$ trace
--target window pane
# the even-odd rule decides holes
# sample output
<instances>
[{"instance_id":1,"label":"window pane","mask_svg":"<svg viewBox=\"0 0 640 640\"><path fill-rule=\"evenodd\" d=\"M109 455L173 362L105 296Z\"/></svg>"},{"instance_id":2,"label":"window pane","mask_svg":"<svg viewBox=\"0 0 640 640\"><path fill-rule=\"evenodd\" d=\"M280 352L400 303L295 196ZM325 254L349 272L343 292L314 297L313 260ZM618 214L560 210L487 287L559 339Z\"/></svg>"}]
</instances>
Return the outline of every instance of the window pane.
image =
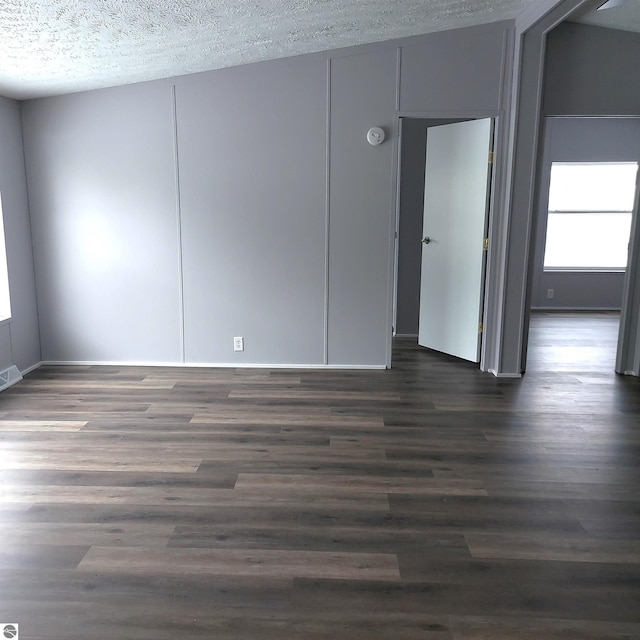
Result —
<instances>
[{"instance_id":1,"label":"window pane","mask_svg":"<svg viewBox=\"0 0 640 640\"><path fill-rule=\"evenodd\" d=\"M556 213L550 212L548 218L544 268L549 269L557 268L596 269L626 269L628 246L632 213Z\"/></svg>"},{"instance_id":2,"label":"window pane","mask_svg":"<svg viewBox=\"0 0 640 640\"><path fill-rule=\"evenodd\" d=\"M551 169L551 177L549 199L549 211L632 211L635 192L635 180L638 167L638 163L553 163Z\"/></svg>"}]
</instances>

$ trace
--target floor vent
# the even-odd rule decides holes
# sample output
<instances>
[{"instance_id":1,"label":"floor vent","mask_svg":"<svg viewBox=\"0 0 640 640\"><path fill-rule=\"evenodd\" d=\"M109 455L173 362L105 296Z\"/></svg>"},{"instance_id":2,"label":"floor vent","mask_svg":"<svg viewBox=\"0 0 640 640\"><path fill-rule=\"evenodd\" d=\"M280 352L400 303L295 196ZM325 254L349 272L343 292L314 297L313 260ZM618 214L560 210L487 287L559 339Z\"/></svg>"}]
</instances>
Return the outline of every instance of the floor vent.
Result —
<instances>
[{"instance_id":1,"label":"floor vent","mask_svg":"<svg viewBox=\"0 0 640 640\"><path fill-rule=\"evenodd\" d=\"M15 365L13 365L8 368L0 372L0 391L1 391L13 385L23 379L19 371Z\"/></svg>"}]
</instances>

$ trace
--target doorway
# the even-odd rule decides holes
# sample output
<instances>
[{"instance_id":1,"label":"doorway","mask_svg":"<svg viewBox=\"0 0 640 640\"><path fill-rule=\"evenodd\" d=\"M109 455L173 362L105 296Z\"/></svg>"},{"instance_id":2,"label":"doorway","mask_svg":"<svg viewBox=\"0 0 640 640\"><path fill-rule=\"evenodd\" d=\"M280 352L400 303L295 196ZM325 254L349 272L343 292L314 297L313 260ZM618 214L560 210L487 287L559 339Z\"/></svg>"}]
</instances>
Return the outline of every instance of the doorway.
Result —
<instances>
[{"instance_id":1,"label":"doorway","mask_svg":"<svg viewBox=\"0 0 640 640\"><path fill-rule=\"evenodd\" d=\"M439 119L419 118L401 118L398 192L398 236L394 306L394 336L418 338L419 332L424 346L475 362L479 362L480 344L479 334L484 290L483 263L491 172L489 158L492 139L492 118ZM456 215L463 193L477 193L473 202L467 202ZM427 283L421 276L426 265L431 273L438 272L438 277ZM476 255L480 270L459 267L468 263L472 255ZM425 243L424 221L429 221L432 237ZM430 161L430 168L425 189L425 166ZM464 245L461 255L457 257L458 245ZM440 205L426 207L436 202Z\"/></svg>"},{"instance_id":2,"label":"doorway","mask_svg":"<svg viewBox=\"0 0 640 640\"><path fill-rule=\"evenodd\" d=\"M546 117L543 123L543 140L537 192L537 220L527 370L539 370L544 366L549 371L573 370L577 367L599 368L614 373L628 245L637 170L640 154L637 142L640 137L640 118ZM605 238L617 228L620 238L613 238L608 246ZM595 335L599 328L603 334L599 345ZM615 175L621 175L624 181L618 186ZM587 363L586 358L597 358L598 362ZM588 234L588 227L593 227L591 239ZM566 190L558 192L558 185Z\"/></svg>"}]
</instances>

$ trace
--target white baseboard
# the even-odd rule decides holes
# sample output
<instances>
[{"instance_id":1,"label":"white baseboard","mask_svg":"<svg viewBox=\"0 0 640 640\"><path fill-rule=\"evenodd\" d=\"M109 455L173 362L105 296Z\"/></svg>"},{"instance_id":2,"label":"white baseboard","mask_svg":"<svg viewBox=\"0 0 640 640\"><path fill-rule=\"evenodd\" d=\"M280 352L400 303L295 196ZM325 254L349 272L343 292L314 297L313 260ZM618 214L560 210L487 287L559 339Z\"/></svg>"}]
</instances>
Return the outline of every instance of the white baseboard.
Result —
<instances>
[{"instance_id":1,"label":"white baseboard","mask_svg":"<svg viewBox=\"0 0 640 640\"><path fill-rule=\"evenodd\" d=\"M201 368L205 369L220 368L249 369L274 369L321 370L386 370L386 365L336 365L314 364L275 364L253 363L186 363L166 362L162 363L156 362L132 361L44 361L38 365L71 366L108 366L131 367L163 367L178 368Z\"/></svg>"},{"instance_id":2,"label":"white baseboard","mask_svg":"<svg viewBox=\"0 0 640 640\"><path fill-rule=\"evenodd\" d=\"M35 364L22 370L22 375L25 376L39 368L43 365L43 362L39 362Z\"/></svg>"},{"instance_id":3,"label":"white baseboard","mask_svg":"<svg viewBox=\"0 0 640 640\"><path fill-rule=\"evenodd\" d=\"M520 379L523 377L522 374L512 373L500 373L493 369L489 369L488 372L498 378L511 379Z\"/></svg>"}]
</instances>

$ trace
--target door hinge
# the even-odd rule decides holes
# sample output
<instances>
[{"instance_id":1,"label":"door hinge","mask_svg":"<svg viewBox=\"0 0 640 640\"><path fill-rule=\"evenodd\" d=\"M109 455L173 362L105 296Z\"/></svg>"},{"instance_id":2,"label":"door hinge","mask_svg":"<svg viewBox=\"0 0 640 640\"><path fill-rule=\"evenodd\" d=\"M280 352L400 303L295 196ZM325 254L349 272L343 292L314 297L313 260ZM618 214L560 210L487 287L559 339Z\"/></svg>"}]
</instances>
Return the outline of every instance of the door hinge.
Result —
<instances>
[{"instance_id":1,"label":"door hinge","mask_svg":"<svg viewBox=\"0 0 640 640\"><path fill-rule=\"evenodd\" d=\"M483 241L483 250L486 251L488 250L489 246L489 238L485 238Z\"/></svg>"},{"instance_id":2,"label":"door hinge","mask_svg":"<svg viewBox=\"0 0 640 640\"><path fill-rule=\"evenodd\" d=\"M483 333L484 328L484 324L481 322L478 327L478 333Z\"/></svg>"},{"instance_id":3,"label":"door hinge","mask_svg":"<svg viewBox=\"0 0 640 640\"><path fill-rule=\"evenodd\" d=\"M396 230L394 233L394 238L397 239L398 239L398 233Z\"/></svg>"},{"instance_id":4,"label":"door hinge","mask_svg":"<svg viewBox=\"0 0 640 640\"><path fill-rule=\"evenodd\" d=\"M495 155L493 150L489 152L489 164L493 164L494 162Z\"/></svg>"}]
</instances>

